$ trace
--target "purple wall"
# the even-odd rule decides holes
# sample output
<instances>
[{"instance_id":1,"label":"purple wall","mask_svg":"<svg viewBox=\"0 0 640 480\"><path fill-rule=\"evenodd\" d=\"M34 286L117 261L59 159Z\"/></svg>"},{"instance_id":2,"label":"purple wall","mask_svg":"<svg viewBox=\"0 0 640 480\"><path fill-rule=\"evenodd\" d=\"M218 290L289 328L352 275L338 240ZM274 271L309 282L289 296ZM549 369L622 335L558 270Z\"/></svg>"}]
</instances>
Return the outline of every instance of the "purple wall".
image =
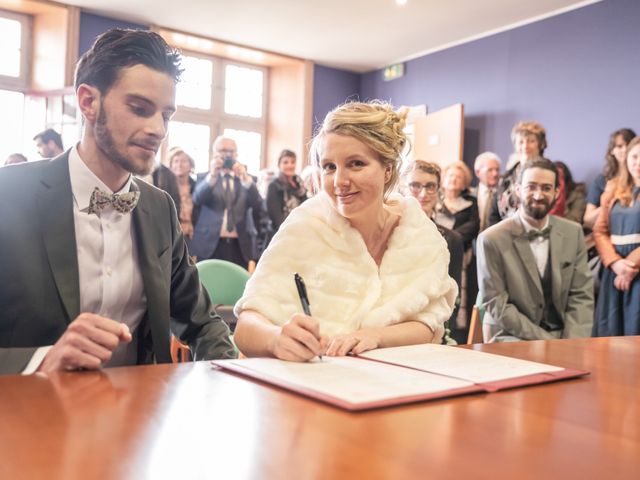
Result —
<instances>
[{"instance_id":1,"label":"purple wall","mask_svg":"<svg viewBox=\"0 0 640 480\"><path fill-rule=\"evenodd\" d=\"M314 132L317 125L321 123L328 112L336 106L342 104L348 99L354 99L358 97L361 75L347 71L316 65L314 69L313 117Z\"/></svg>"},{"instance_id":2,"label":"purple wall","mask_svg":"<svg viewBox=\"0 0 640 480\"><path fill-rule=\"evenodd\" d=\"M640 2L636 0L606 0L599 3L509 31L409 61L404 78L383 83L381 70L362 75L360 97L364 99L378 98L388 100L396 106L426 104L430 112L460 102L465 104L465 160L470 164L478 151L495 150L502 158L504 164L512 150L509 135L513 124L519 120L538 120L546 127L549 147L545 153L550 159L566 161L577 180L591 180L601 170L609 133L621 127L631 127L640 133L640 99L637 84L640 73L639 51L640 39Z\"/></svg>"},{"instance_id":3,"label":"purple wall","mask_svg":"<svg viewBox=\"0 0 640 480\"><path fill-rule=\"evenodd\" d=\"M148 25L142 25L114 19L84 12L81 12L80 18L79 39L79 57L90 48L98 35L102 34L107 30L111 28L148 29Z\"/></svg>"}]
</instances>

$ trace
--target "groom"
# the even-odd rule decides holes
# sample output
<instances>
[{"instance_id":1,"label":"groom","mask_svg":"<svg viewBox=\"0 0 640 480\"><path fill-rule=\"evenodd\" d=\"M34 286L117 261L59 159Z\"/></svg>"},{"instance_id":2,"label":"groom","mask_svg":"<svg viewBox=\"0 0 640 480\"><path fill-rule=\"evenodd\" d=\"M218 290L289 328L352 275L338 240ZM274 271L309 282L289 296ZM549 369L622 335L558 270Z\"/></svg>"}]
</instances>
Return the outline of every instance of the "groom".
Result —
<instances>
[{"instance_id":1,"label":"groom","mask_svg":"<svg viewBox=\"0 0 640 480\"><path fill-rule=\"evenodd\" d=\"M84 126L81 142L55 159L3 168L0 172L0 217L4 223L0 232L0 374L73 370L171 361L169 347L171 333L190 346L196 359L227 358L235 356L227 327L215 313L188 254L172 200L166 193L135 179L132 174L145 175L151 171L157 151L167 133L167 123L175 111L176 84L181 72L179 53L172 50L159 35L152 32L114 29L102 34L77 65L75 81L76 95Z\"/></svg>"}]
</instances>

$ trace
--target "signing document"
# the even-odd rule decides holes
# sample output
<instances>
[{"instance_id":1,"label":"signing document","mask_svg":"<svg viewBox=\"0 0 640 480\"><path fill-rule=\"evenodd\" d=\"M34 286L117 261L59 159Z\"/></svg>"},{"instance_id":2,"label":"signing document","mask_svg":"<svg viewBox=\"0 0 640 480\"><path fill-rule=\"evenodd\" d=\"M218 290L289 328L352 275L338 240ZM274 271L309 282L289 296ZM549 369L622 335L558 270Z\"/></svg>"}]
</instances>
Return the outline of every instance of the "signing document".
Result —
<instances>
[{"instance_id":1,"label":"signing document","mask_svg":"<svg viewBox=\"0 0 640 480\"><path fill-rule=\"evenodd\" d=\"M216 361L212 362L216 366L258 379L349 410L360 410L477 392L490 392L514 387L548 382L583 375L589 372L580 371L498 355L441 345L421 344L368 351L359 356L337 357L325 357L302 363L292 362L269 358L255 358Z\"/></svg>"}]
</instances>

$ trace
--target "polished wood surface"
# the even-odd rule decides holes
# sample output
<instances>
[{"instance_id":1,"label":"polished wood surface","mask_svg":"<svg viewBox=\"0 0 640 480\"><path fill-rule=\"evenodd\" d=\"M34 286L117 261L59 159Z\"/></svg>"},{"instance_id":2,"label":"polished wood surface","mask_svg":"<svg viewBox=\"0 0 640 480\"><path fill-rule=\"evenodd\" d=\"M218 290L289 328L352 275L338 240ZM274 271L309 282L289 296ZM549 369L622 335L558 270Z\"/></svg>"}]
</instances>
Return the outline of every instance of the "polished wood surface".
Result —
<instances>
[{"instance_id":1,"label":"polished wood surface","mask_svg":"<svg viewBox=\"0 0 640 480\"><path fill-rule=\"evenodd\" d=\"M206 363L117 368L98 372L61 373L48 377L0 376L0 479L129 479L156 478L329 479L488 478L551 479L640 479L640 337L595 339L543 341L471 346L479 350L592 371L589 377L489 394L480 394L358 413L349 413L264 384L215 370Z\"/></svg>"}]
</instances>

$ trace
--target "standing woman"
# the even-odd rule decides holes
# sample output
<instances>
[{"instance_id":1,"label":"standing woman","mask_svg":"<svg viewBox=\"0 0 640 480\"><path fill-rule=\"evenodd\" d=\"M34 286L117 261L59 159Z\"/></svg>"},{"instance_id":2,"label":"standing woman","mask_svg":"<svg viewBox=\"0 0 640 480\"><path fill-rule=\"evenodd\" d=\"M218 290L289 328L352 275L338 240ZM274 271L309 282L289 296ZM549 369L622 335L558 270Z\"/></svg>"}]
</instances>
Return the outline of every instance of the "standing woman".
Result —
<instances>
[{"instance_id":1,"label":"standing woman","mask_svg":"<svg viewBox=\"0 0 640 480\"><path fill-rule=\"evenodd\" d=\"M278 230L280 226L287 217L291 211L305 201L307 197L305 188L300 178L296 173L296 154L290 150L285 149L280 154L278 161L279 174L268 186L266 199L267 211L272 223L272 228L274 232Z\"/></svg>"},{"instance_id":2,"label":"standing woman","mask_svg":"<svg viewBox=\"0 0 640 480\"><path fill-rule=\"evenodd\" d=\"M514 149L514 153L510 158L505 171L500 180L497 191L492 200L488 224L493 225L510 216L518 209L519 205L518 195L515 191L515 186L518 182L521 167L529 159L543 156L544 152L547 147L546 130L540 123L533 121L520 121L512 128L511 139Z\"/></svg>"},{"instance_id":3,"label":"standing woman","mask_svg":"<svg viewBox=\"0 0 640 480\"><path fill-rule=\"evenodd\" d=\"M624 165L626 158L627 146L632 139L636 136L634 131L628 128L623 128L614 132L610 135L609 142L605 159L606 161L603 173L597 176L590 188L587 197L587 204L584 216L584 227L591 229L594 225L600 211L600 199L605 190L607 182L616 178L621 171L626 170Z\"/></svg>"},{"instance_id":4,"label":"standing woman","mask_svg":"<svg viewBox=\"0 0 640 480\"><path fill-rule=\"evenodd\" d=\"M169 153L169 167L175 176L177 180L181 206L179 216L180 224L188 246L193 235L196 213L192 199L192 194L195 187L195 181L191 176L195 169L195 163L192 157L187 154L184 150L178 147L173 147Z\"/></svg>"},{"instance_id":5,"label":"standing woman","mask_svg":"<svg viewBox=\"0 0 640 480\"><path fill-rule=\"evenodd\" d=\"M402 153L406 143L404 113L396 113L388 104L352 102L336 108L328 114L313 142L311 158L320 166L322 191L294 210L285 221L264 253L235 308L238 319L234 340L239 349L247 356L271 356L287 360L306 361L319 354L338 356L386 347L442 341L443 323L450 317L457 292L456 284L447 273L449 258L445 242L434 225L424 214L416 200L391 193L398 180ZM305 280L313 316L303 315L293 273L299 273Z\"/></svg>"},{"instance_id":6,"label":"standing woman","mask_svg":"<svg viewBox=\"0 0 640 480\"><path fill-rule=\"evenodd\" d=\"M640 282L638 278L640 261L640 137L635 137L627 146L626 165L621 163L619 175L613 180L608 182L602 198L599 215L594 227L594 235L597 249L605 269L603 275L600 288L593 331L594 336L627 335L640 335Z\"/></svg>"}]
</instances>

